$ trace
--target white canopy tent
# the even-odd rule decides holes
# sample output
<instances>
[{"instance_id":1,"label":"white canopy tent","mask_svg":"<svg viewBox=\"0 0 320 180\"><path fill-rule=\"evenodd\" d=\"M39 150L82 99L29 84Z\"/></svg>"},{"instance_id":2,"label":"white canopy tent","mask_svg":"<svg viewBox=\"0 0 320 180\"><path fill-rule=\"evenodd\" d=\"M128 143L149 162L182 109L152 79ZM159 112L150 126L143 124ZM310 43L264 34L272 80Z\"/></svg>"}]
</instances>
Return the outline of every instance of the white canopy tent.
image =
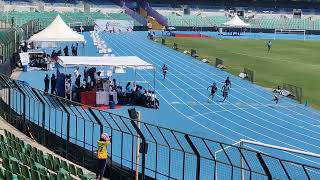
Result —
<instances>
[{"instance_id":1,"label":"white canopy tent","mask_svg":"<svg viewBox=\"0 0 320 180\"><path fill-rule=\"evenodd\" d=\"M59 15L55 18L55 19L48 27L36 34L30 37L31 38L27 41L30 42L40 43L45 42L85 42L84 36L76 32L69 27L62 19Z\"/></svg>"},{"instance_id":2,"label":"white canopy tent","mask_svg":"<svg viewBox=\"0 0 320 180\"><path fill-rule=\"evenodd\" d=\"M240 19L236 14L233 18L228 21L222 24L226 27L240 28L245 27L250 27L250 24L246 23Z\"/></svg>"},{"instance_id":3,"label":"white canopy tent","mask_svg":"<svg viewBox=\"0 0 320 180\"><path fill-rule=\"evenodd\" d=\"M84 65L87 66L100 66L117 67L126 68L145 69L154 69L153 65L147 62L136 56L121 56L117 57L105 56L100 57L80 56L60 56L58 57L61 63L61 65L65 67L70 66Z\"/></svg>"},{"instance_id":4,"label":"white canopy tent","mask_svg":"<svg viewBox=\"0 0 320 180\"><path fill-rule=\"evenodd\" d=\"M106 56L99 57L81 56L58 56L60 62L59 63L66 69L67 67L74 66L78 66L82 65L87 66L104 66L123 69L128 68L133 68L135 71L135 77L136 75L136 70L145 70L152 69L153 71L153 88L155 92L155 83L156 81L155 76L156 70L155 66L147 62L136 56L120 56L116 57Z\"/></svg>"}]
</instances>

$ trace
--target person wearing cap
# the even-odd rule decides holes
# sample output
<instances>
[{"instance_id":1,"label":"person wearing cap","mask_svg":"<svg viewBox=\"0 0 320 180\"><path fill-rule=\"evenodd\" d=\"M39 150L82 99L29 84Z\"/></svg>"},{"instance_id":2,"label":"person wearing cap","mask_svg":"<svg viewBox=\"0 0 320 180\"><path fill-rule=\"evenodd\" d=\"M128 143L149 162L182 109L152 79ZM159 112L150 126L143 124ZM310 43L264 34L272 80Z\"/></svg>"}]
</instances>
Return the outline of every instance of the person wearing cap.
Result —
<instances>
[{"instance_id":1,"label":"person wearing cap","mask_svg":"<svg viewBox=\"0 0 320 180\"><path fill-rule=\"evenodd\" d=\"M108 155L107 151L107 147L110 143L110 139L111 140L108 134L104 133L102 133L99 141L98 142L97 159L98 157L98 170L96 175L98 180L102 180L103 178L104 173L106 165L107 165L107 159Z\"/></svg>"}]
</instances>

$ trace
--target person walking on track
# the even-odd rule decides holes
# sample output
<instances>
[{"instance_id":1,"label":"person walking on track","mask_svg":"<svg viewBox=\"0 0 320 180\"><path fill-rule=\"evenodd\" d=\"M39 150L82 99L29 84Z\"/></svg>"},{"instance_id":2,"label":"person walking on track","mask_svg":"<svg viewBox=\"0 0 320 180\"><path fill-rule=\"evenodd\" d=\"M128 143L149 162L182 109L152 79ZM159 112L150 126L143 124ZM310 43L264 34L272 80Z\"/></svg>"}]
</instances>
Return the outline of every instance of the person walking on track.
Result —
<instances>
[{"instance_id":1,"label":"person walking on track","mask_svg":"<svg viewBox=\"0 0 320 180\"><path fill-rule=\"evenodd\" d=\"M164 79L166 79L166 75L168 70L168 68L166 64L164 64L162 68L163 74Z\"/></svg>"}]
</instances>

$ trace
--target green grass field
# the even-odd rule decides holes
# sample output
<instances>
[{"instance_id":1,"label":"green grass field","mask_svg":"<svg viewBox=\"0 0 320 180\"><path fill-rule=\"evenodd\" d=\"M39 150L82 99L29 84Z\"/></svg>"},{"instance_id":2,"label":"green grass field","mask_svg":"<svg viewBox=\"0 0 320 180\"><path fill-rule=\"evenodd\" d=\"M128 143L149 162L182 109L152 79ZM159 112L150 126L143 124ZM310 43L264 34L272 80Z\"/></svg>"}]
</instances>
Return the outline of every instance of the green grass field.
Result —
<instances>
[{"instance_id":1,"label":"green grass field","mask_svg":"<svg viewBox=\"0 0 320 180\"><path fill-rule=\"evenodd\" d=\"M208 38L179 38L167 37L166 40L166 45L173 48L173 43L177 43L179 50L183 51L184 50L196 49L200 59L207 58L213 66L216 58L223 59L227 69L225 70L237 76L244 67L254 70L255 74L255 82L260 85L265 87L274 88L278 85L285 83L291 84L303 88L303 100L308 100L308 103L314 107L320 109L320 85L319 81L320 75L320 41L304 41L282 40L276 40L272 41L273 45L270 53L267 53L266 40L221 39L223 40ZM161 42L160 38L157 42Z\"/></svg>"}]
</instances>

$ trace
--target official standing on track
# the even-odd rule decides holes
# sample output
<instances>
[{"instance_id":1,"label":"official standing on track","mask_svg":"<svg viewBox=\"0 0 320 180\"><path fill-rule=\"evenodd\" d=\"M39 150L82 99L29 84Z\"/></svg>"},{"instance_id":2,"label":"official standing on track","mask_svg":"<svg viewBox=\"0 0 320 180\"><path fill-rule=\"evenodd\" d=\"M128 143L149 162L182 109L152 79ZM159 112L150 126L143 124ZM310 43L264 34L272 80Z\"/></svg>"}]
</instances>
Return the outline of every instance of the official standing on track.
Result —
<instances>
[{"instance_id":1,"label":"official standing on track","mask_svg":"<svg viewBox=\"0 0 320 180\"><path fill-rule=\"evenodd\" d=\"M49 85L50 81L49 76L47 73L44 80L45 87L44 92L47 93L48 93L49 89Z\"/></svg>"}]
</instances>

